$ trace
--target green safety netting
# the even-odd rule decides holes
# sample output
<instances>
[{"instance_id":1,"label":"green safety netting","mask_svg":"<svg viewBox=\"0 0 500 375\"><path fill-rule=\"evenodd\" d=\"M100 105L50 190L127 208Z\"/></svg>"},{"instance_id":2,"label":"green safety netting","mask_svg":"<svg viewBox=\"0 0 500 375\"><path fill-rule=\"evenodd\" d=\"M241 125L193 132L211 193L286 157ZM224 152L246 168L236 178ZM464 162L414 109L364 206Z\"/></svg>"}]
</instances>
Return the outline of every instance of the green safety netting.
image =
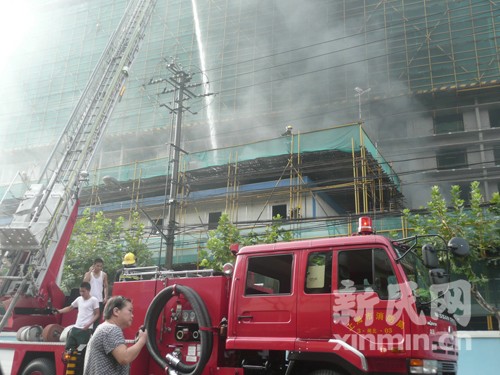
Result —
<instances>
[{"instance_id":1,"label":"green safety netting","mask_svg":"<svg viewBox=\"0 0 500 375\"><path fill-rule=\"evenodd\" d=\"M297 134L292 137L282 137L230 147L191 153L183 156L181 164L186 171L222 165L229 163L242 162L259 158L273 157L283 155L288 155L292 149L295 154L300 153L315 152L329 150L335 150L348 153L360 151L360 147L364 145L366 149L377 161L383 170L389 177L397 188L400 184L399 178L385 159L381 156L376 147L366 134L361 124L353 123L327 129ZM143 179L165 175L167 170L167 158L162 158L97 170L92 182L99 185L102 176L109 175L114 177L121 181L135 180L139 174Z\"/></svg>"},{"instance_id":2,"label":"green safety netting","mask_svg":"<svg viewBox=\"0 0 500 375\"><path fill-rule=\"evenodd\" d=\"M362 145L366 147L367 152L370 153L397 188L401 187L399 179L387 161L382 157L373 143L368 137L360 123L354 123L337 126L327 129L297 134L292 137L282 137L230 147L197 152L184 155L180 167L186 171L222 165L235 161L242 162L259 158L273 157L293 153L299 153L316 152L328 150L335 150L348 153L359 152ZM102 184L102 177L107 176L115 177L119 181L128 181L140 179L145 179L167 175L168 159L165 157L94 170L91 174L89 184L94 185ZM23 191L23 185L13 186L13 191L18 197ZM7 186L1 186L0 191L1 196L5 191Z\"/></svg>"}]
</instances>

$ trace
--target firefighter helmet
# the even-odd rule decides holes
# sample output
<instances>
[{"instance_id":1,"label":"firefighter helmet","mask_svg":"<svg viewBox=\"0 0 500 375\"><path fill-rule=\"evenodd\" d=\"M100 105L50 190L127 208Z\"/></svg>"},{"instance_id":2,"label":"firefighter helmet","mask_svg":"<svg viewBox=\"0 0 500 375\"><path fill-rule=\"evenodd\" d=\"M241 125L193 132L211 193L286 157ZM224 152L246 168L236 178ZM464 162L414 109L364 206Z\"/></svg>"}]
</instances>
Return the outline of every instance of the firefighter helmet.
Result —
<instances>
[{"instance_id":1,"label":"firefighter helmet","mask_svg":"<svg viewBox=\"0 0 500 375\"><path fill-rule=\"evenodd\" d=\"M130 265L135 264L136 260L136 258L134 254L130 252L124 256L122 264L125 265Z\"/></svg>"}]
</instances>

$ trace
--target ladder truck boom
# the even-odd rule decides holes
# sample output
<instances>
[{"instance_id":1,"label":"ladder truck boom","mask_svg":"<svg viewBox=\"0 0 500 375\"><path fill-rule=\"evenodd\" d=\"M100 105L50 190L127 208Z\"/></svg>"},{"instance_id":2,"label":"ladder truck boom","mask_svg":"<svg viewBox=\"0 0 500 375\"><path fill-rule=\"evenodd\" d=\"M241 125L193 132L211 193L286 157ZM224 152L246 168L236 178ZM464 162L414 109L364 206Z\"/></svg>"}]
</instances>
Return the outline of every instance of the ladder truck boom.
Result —
<instances>
[{"instance_id":1,"label":"ladder truck boom","mask_svg":"<svg viewBox=\"0 0 500 375\"><path fill-rule=\"evenodd\" d=\"M38 301L27 305L42 308L50 307L53 292L55 283L73 227L78 208L78 192L87 176L86 172L97 149L128 75L128 71L139 49L157 0L132 0L129 4L118 26L112 35L85 88L70 118L40 174L38 181L30 186L22 197L9 225L0 228L0 249L2 254L10 257L12 264L7 275L0 277L0 298L8 307L0 322L0 332L13 315L14 308L20 299ZM16 329L16 324L9 328Z\"/></svg>"}]
</instances>

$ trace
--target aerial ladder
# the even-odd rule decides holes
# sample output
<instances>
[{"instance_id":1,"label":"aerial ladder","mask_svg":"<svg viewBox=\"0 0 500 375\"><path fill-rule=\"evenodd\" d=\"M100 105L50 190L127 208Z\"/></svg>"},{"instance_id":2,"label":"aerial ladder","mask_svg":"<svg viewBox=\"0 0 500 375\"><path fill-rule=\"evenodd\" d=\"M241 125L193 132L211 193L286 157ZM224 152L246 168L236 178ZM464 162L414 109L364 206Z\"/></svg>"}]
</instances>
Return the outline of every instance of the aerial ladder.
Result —
<instances>
[{"instance_id":1,"label":"aerial ladder","mask_svg":"<svg viewBox=\"0 0 500 375\"><path fill-rule=\"evenodd\" d=\"M139 49L156 4L156 0L131 0L118 26L112 35L85 88L70 118L40 174L38 181L30 185L22 197L9 225L0 227L0 249L2 257L10 259L10 266L6 274L0 277L0 299L5 309L0 322L0 331L4 329L16 330L21 325L26 325L26 315L30 315L29 324L51 323L48 319L51 306L65 297L56 282L78 211L78 192L83 183L88 180L88 168L108 123L112 112L121 94L132 63ZM16 318L22 323L16 324Z\"/></svg>"}]
</instances>

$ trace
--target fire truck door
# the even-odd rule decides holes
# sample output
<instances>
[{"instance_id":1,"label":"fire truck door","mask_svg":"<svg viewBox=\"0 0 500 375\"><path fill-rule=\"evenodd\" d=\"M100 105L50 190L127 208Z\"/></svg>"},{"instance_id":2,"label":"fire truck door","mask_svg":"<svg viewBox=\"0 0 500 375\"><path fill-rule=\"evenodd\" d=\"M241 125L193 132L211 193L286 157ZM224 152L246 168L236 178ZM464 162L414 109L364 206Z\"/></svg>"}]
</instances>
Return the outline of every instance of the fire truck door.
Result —
<instances>
[{"instance_id":1,"label":"fire truck door","mask_svg":"<svg viewBox=\"0 0 500 375\"><path fill-rule=\"evenodd\" d=\"M405 345L405 327L409 327L407 315L402 308L400 291L397 279L389 257L384 248L370 248L368 249L350 249L336 251L334 255L336 272L332 302L332 340L341 340L361 350L383 351L387 350L402 352Z\"/></svg>"},{"instance_id":2,"label":"fire truck door","mask_svg":"<svg viewBox=\"0 0 500 375\"><path fill-rule=\"evenodd\" d=\"M293 281L294 257L292 253L280 255L260 256L248 257L247 260L245 280L237 302L235 313L236 322L235 327L235 348L285 349L293 348L296 332L296 295L293 291Z\"/></svg>"}]
</instances>

